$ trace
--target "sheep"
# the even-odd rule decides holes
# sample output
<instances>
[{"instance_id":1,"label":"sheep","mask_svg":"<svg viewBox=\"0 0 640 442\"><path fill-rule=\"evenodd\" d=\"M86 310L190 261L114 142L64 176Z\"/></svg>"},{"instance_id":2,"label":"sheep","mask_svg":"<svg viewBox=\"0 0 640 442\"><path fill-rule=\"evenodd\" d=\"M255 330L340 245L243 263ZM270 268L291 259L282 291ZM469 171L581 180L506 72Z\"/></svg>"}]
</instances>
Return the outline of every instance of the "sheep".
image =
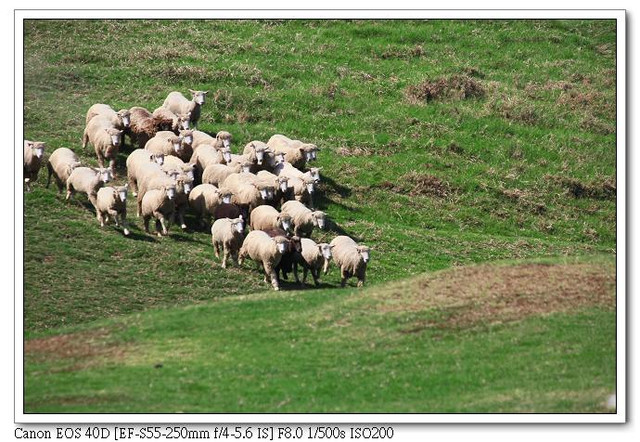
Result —
<instances>
[{"instance_id":1,"label":"sheep","mask_svg":"<svg viewBox=\"0 0 640 442\"><path fill-rule=\"evenodd\" d=\"M126 220L126 201L128 185L116 187L103 187L98 190L96 201L96 214L101 227L105 227L105 222L109 222L109 218L113 218L117 228L119 225L118 217L123 227L124 236L128 236L130 232Z\"/></svg>"},{"instance_id":2,"label":"sheep","mask_svg":"<svg viewBox=\"0 0 640 442\"><path fill-rule=\"evenodd\" d=\"M23 165L24 179L28 191L30 191L30 183L37 180L38 174L41 166L44 153L46 146L44 142L24 140L24 161Z\"/></svg>"},{"instance_id":3,"label":"sheep","mask_svg":"<svg viewBox=\"0 0 640 442\"><path fill-rule=\"evenodd\" d=\"M244 173L248 173L250 168L250 163L237 163L233 165L217 164L210 164L203 170L201 178L202 182L218 186L225 181L227 177L233 174L242 172Z\"/></svg>"},{"instance_id":4,"label":"sheep","mask_svg":"<svg viewBox=\"0 0 640 442\"><path fill-rule=\"evenodd\" d=\"M138 188L137 199L137 216L141 216L142 204L142 200L146 192L152 189L159 189L165 187L173 186L175 189L177 178L181 175L179 171L172 171L165 173L161 168L151 164L145 164L138 169L137 184Z\"/></svg>"},{"instance_id":5,"label":"sheep","mask_svg":"<svg viewBox=\"0 0 640 442\"><path fill-rule=\"evenodd\" d=\"M189 161L189 162L194 164L195 174L197 182L202 182L202 175L207 166L214 164L227 164L231 159L231 150L227 147L219 150L210 145L201 145L198 149L194 151Z\"/></svg>"},{"instance_id":6,"label":"sheep","mask_svg":"<svg viewBox=\"0 0 640 442\"><path fill-rule=\"evenodd\" d=\"M319 173L322 168L318 168L314 167L309 169L307 172L303 172L288 162L284 161L279 163L274 167L273 172L274 174L279 176L281 175L303 179L306 177L311 177L314 181L316 183L320 182L320 175Z\"/></svg>"},{"instance_id":7,"label":"sheep","mask_svg":"<svg viewBox=\"0 0 640 442\"><path fill-rule=\"evenodd\" d=\"M152 216L156 219L156 226L157 236L168 235L168 230L170 223L174 216L175 209L175 205L174 201L176 193L176 189L174 185L170 185L156 189L152 189L146 192L141 202L141 215L143 218L145 232L149 234L149 222Z\"/></svg>"},{"instance_id":8,"label":"sheep","mask_svg":"<svg viewBox=\"0 0 640 442\"><path fill-rule=\"evenodd\" d=\"M222 193L216 186L204 183L194 187L189 194L189 206L195 213L200 222L200 226L204 226L204 218L210 218L215 216L216 210L220 204L229 204L231 201L231 193Z\"/></svg>"},{"instance_id":9,"label":"sheep","mask_svg":"<svg viewBox=\"0 0 640 442\"><path fill-rule=\"evenodd\" d=\"M300 236L310 237L312 231L314 227L325 228L326 216L324 212L320 211L312 211L298 201L293 200L285 202L282 206L282 212L288 213L291 217L293 222L295 235Z\"/></svg>"},{"instance_id":10,"label":"sheep","mask_svg":"<svg viewBox=\"0 0 640 442\"><path fill-rule=\"evenodd\" d=\"M330 262L332 258L332 252L333 246L327 243L316 243L312 240L308 238L301 238L301 250L303 274L302 284L305 284L308 272L310 272L313 278L315 286L319 285L318 279L320 273L320 269L322 269L324 274L327 274ZM294 272L296 269L294 266Z\"/></svg>"},{"instance_id":11,"label":"sheep","mask_svg":"<svg viewBox=\"0 0 640 442\"><path fill-rule=\"evenodd\" d=\"M287 232L280 228L262 230L271 237L282 236L286 237L288 241L286 249L282 256L281 260L275 268L276 275L280 283L280 273L282 273L282 278L286 280L288 278L287 274L293 272L296 283L300 284L298 273L297 264L302 264L303 260L301 253L301 238L297 236L292 236Z\"/></svg>"},{"instance_id":12,"label":"sheep","mask_svg":"<svg viewBox=\"0 0 640 442\"><path fill-rule=\"evenodd\" d=\"M216 258L220 258L220 249L222 248L223 254L221 268L227 268L227 260L230 255L237 263L239 251L243 243L244 235L244 223L243 219L238 217L233 219L227 218L221 218L216 220L211 227L212 242L214 249Z\"/></svg>"},{"instance_id":13,"label":"sheep","mask_svg":"<svg viewBox=\"0 0 640 442\"><path fill-rule=\"evenodd\" d=\"M164 163L161 168L166 172L171 172L169 171L175 170L179 171L189 177L192 182L195 178L195 164L190 162L186 163L178 157L174 156L165 156L164 159Z\"/></svg>"},{"instance_id":14,"label":"sheep","mask_svg":"<svg viewBox=\"0 0 640 442\"><path fill-rule=\"evenodd\" d=\"M289 179L287 176L277 176L272 173L265 170L261 170L255 175L260 179L265 182L269 182L273 185L275 190L274 194L273 203L276 207L280 205L282 201L288 199L288 195L290 194Z\"/></svg>"},{"instance_id":15,"label":"sheep","mask_svg":"<svg viewBox=\"0 0 640 442\"><path fill-rule=\"evenodd\" d=\"M177 222L179 223L182 230L186 230L187 228L184 218L184 216L186 209L189 205L188 195L193 187L193 179L188 177L186 174L181 173L177 176L176 181L175 211L175 217Z\"/></svg>"},{"instance_id":16,"label":"sheep","mask_svg":"<svg viewBox=\"0 0 640 442\"><path fill-rule=\"evenodd\" d=\"M288 177L288 192L282 196L284 200L294 200L306 205L313 210L313 196L315 189L315 183L311 177L306 176L302 179L295 177Z\"/></svg>"},{"instance_id":17,"label":"sheep","mask_svg":"<svg viewBox=\"0 0 640 442\"><path fill-rule=\"evenodd\" d=\"M60 193L66 184L66 182L73 169L81 165L81 163L77 155L70 149L62 147L55 150L49 157L47 163L48 177L46 187L49 188L52 174L54 176L59 192Z\"/></svg>"},{"instance_id":18,"label":"sheep","mask_svg":"<svg viewBox=\"0 0 640 442\"><path fill-rule=\"evenodd\" d=\"M131 119L130 110L126 109L122 109L116 112L109 105L103 104L94 104L89 109L86 116L85 124L88 124L93 117L100 115L109 119L115 128L124 130L130 126Z\"/></svg>"},{"instance_id":19,"label":"sheep","mask_svg":"<svg viewBox=\"0 0 640 442\"><path fill-rule=\"evenodd\" d=\"M358 279L357 287L362 287L364 284L367 264L369 260L370 247L358 245L354 240L347 236L342 235L334 238L329 245L333 246L332 255L334 260L341 273L341 287L344 287L348 278L355 275Z\"/></svg>"},{"instance_id":20,"label":"sheep","mask_svg":"<svg viewBox=\"0 0 640 442\"><path fill-rule=\"evenodd\" d=\"M303 143L298 140L292 140L283 135L276 134L270 138L267 144L274 152L281 152L285 154L285 160L293 165L297 168L302 169L308 161L312 161L317 157L316 153L318 149L316 145L308 143Z\"/></svg>"},{"instance_id":21,"label":"sheep","mask_svg":"<svg viewBox=\"0 0 640 442\"><path fill-rule=\"evenodd\" d=\"M188 113L175 113L163 107L159 107L153 111L152 116L156 118L165 121L171 121L170 125L164 125L162 130L169 130L177 133L177 131L181 130L185 130L189 129L191 121L191 114L187 112Z\"/></svg>"},{"instance_id":22,"label":"sheep","mask_svg":"<svg viewBox=\"0 0 640 442\"><path fill-rule=\"evenodd\" d=\"M292 224L291 216L285 212L280 212L271 206L267 205L260 205L252 210L250 216L250 226L252 230L266 230L280 228L287 232L290 231Z\"/></svg>"},{"instance_id":23,"label":"sheep","mask_svg":"<svg viewBox=\"0 0 640 442\"><path fill-rule=\"evenodd\" d=\"M172 155L180 157L182 150L182 137L177 135L170 131L160 131L144 145L144 149L157 154L161 153L167 156Z\"/></svg>"},{"instance_id":24,"label":"sheep","mask_svg":"<svg viewBox=\"0 0 640 442\"><path fill-rule=\"evenodd\" d=\"M274 195L274 187L269 183L261 182L255 175L248 173L235 173L228 176L220 186L220 190L228 191L233 194L232 202L245 209L250 214L253 209L258 206L263 204L267 201L272 200Z\"/></svg>"},{"instance_id":25,"label":"sheep","mask_svg":"<svg viewBox=\"0 0 640 442\"><path fill-rule=\"evenodd\" d=\"M259 166L262 166L264 162L265 156L267 153L271 153L271 151L266 144L260 141L254 140L246 145L243 151L243 157L247 160Z\"/></svg>"},{"instance_id":26,"label":"sheep","mask_svg":"<svg viewBox=\"0 0 640 442\"><path fill-rule=\"evenodd\" d=\"M100 168L103 168L105 160L109 160L109 167L113 176L116 177L115 162L121 143L123 131L115 128L107 118L99 115L92 118L86 126L82 138L82 147L85 148L88 142L93 144Z\"/></svg>"},{"instance_id":27,"label":"sheep","mask_svg":"<svg viewBox=\"0 0 640 442\"><path fill-rule=\"evenodd\" d=\"M141 168L149 164L153 164L152 168L158 170L164 165L165 157L163 153L153 153L145 149L136 149L127 157L126 164L128 185L132 190L133 196L137 196L137 188L138 190L137 180L141 173Z\"/></svg>"},{"instance_id":28,"label":"sheep","mask_svg":"<svg viewBox=\"0 0 640 442\"><path fill-rule=\"evenodd\" d=\"M185 130L180 130L179 135L181 139L181 149L177 156L185 162L189 162L193 154L192 141L193 143L193 130L189 129Z\"/></svg>"},{"instance_id":29,"label":"sheep","mask_svg":"<svg viewBox=\"0 0 640 442\"><path fill-rule=\"evenodd\" d=\"M213 218L215 220L222 218L236 218L240 217L244 219L244 220L248 219L248 213L238 205L232 203L228 203L222 202L214 209ZM231 194L222 194L225 195L229 195L229 199L231 199Z\"/></svg>"},{"instance_id":30,"label":"sheep","mask_svg":"<svg viewBox=\"0 0 640 442\"><path fill-rule=\"evenodd\" d=\"M96 207L97 192L106 183L112 180L112 176L110 170L105 168L75 167L66 181L67 194L65 199L69 200L72 195L76 192L86 193L92 205Z\"/></svg>"},{"instance_id":31,"label":"sheep","mask_svg":"<svg viewBox=\"0 0 640 442\"><path fill-rule=\"evenodd\" d=\"M191 117L191 121L195 127L196 126L201 114L201 107L205 102L205 97L208 91L197 91L189 89L189 91L192 95L192 100L188 100L182 93L175 91L169 93L162 106L163 107L176 114L183 114L190 113Z\"/></svg>"},{"instance_id":32,"label":"sheep","mask_svg":"<svg viewBox=\"0 0 640 442\"><path fill-rule=\"evenodd\" d=\"M146 109L141 107L132 107L130 110L130 125L126 132L130 137L132 142L137 141L138 148L143 149L148 140L154 137L159 130L168 130L172 128L173 122L172 118L161 115L154 115Z\"/></svg>"},{"instance_id":33,"label":"sheep","mask_svg":"<svg viewBox=\"0 0 640 442\"><path fill-rule=\"evenodd\" d=\"M242 266L243 260L247 257L256 262L260 268L261 263L264 271L264 280L267 284L269 278L274 290L279 290L279 284L275 269L287 248L288 239L283 236L277 236L272 238L266 233L260 230L252 230L245 238L238 254L238 264Z\"/></svg>"}]
</instances>

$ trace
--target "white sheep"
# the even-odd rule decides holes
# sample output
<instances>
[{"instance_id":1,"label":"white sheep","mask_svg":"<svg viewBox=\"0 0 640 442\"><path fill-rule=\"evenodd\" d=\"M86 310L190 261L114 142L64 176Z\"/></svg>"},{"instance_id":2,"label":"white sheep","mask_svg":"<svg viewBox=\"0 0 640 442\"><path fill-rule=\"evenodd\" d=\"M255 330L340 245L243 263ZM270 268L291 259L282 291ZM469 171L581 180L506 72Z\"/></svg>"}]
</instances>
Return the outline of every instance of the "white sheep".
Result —
<instances>
[{"instance_id":1,"label":"white sheep","mask_svg":"<svg viewBox=\"0 0 640 442\"><path fill-rule=\"evenodd\" d=\"M174 187L175 189L177 179L181 172L173 170L167 173L157 166L152 164L145 164L138 168L137 184L138 188L137 199L137 217L141 216L142 204L142 200L146 192L153 189L160 189L166 187Z\"/></svg>"},{"instance_id":2,"label":"white sheep","mask_svg":"<svg viewBox=\"0 0 640 442\"><path fill-rule=\"evenodd\" d=\"M272 285L275 290L279 290L279 284L275 269L282 257L282 254L286 251L289 241L286 237L282 236L271 237L266 233L260 230L253 230L246 236L244 240L238 256L238 264L242 266L243 260L247 257L256 262L264 271L264 281L268 283L268 277Z\"/></svg>"},{"instance_id":3,"label":"white sheep","mask_svg":"<svg viewBox=\"0 0 640 442\"><path fill-rule=\"evenodd\" d=\"M122 109L117 112L108 105L99 103L91 106L87 112L85 124L88 124L91 119L96 116L103 116L110 120L114 127L118 129L127 129L130 125L131 119L130 110L126 109Z\"/></svg>"},{"instance_id":4,"label":"white sheep","mask_svg":"<svg viewBox=\"0 0 640 442\"><path fill-rule=\"evenodd\" d=\"M355 275L358 279L357 287L362 287L365 281L366 270L370 255L370 248L362 245L358 245L354 240L347 236L341 235L333 239L329 244L333 246L332 255L336 265L340 269L341 275L341 286L344 287L348 278Z\"/></svg>"},{"instance_id":5,"label":"white sheep","mask_svg":"<svg viewBox=\"0 0 640 442\"><path fill-rule=\"evenodd\" d=\"M197 181L201 181L203 173L207 166L215 164L227 164L231 159L231 152L229 148L223 148L219 150L210 145L200 145L196 151L195 149L189 161L189 162L194 164L195 168L195 173Z\"/></svg>"},{"instance_id":6,"label":"white sheep","mask_svg":"<svg viewBox=\"0 0 640 442\"><path fill-rule=\"evenodd\" d=\"M229 256L238 261L238 257L239 251L243 243L244 222L242 218L228 219L230 218L222 218L215 221L211 228L212 242L214 249L216 258L220 258L220 248L223 251L222 268L227 268L227 260Z\"/></svg>"},{"instance_id":7,"label":"white sheep","mask_svg":"<svg viewBox=\"0 0 640 442\"><path fill-rule=\"evenodd\" d=\"M185 212L189 204L188 197L193 186L193 179L188 177L185 173L180 173L176 178L175 214L176 219L182 230L186 230L187 228L184 218Z\"/></svg>"},{"instance_id":8,"label":"white sheep","mask_svg":"<svg viewBox=\"0 0 640 442\"><path fill-rule=\"evenodd\" d=\"M173 125L172 117L160 115L154 115L146 109L141 107L132 107L130 110L130 125L126 132L130 137L133 143L135 141L140 149L144 148L147 141L155 136L158 131L165 130L171 130Z\"/></svg>"},{"instance_id":9,"label":"white sheep","mask_svg":"<svg viewBox=\"0 0 640 442\"><path fill-rule=\"evenodd\" d=\"M177 156L185 162L189 161L193 154L193 150L192 146L193 140L193 130L189 129L184 130L180 130L179 135L181 139L181 150Z\"/></svg>"},{"instance_id":10,"label":"white sheep","mask_svg":"<svg viewBox=\"0 0 640 442\"><path fill-rule=\"evenodd\" d=\"M289 199L288 196L290 193L289 181L289 177L285 176L278 176L266 170L262 170L257 172L256 176L260 179L265 182L271 183L274 187L275 191L273 201L276 206L280 206L284 200Z\"/></svg>"},{"instance_id":11,"label":"white sheep","mask_svg":"<svg viewBox=\"0 0 640 442\"><path fill-rule=\"evenodd\" d=\"M260 205L265 204L269 201L273 200L274 194L274 188L272 184L264 182L258 179L256 175L244 172L242 173L234 173L228 176L219 186L221 190L227 191L233 194L232 202L244 209L250 214L253 209Z\"/></svg>"},{"instance_id":12,"label":"white sheep","mask_svg":"<svg viewBox=\"0 0 640 442\"><path fill-rule=\"evenodd\" d=\"M69 200L71 196L77 192L85 193L94 207L96 207L96 199L98 190L106 183L112 180L112 176L110 170L105 168L75 167L66 181L67 194L65 199Z\"/></svg>"},{"instance_id":13,"label":"white sheep","mask_svg":"<svg viewBox=\"0 0 640 442\"><path fill-rule=\"evenodd\" d=\"M271 153L271 151L265 143L260 141L255 140L248 143L245 147L243 151L243 157L248 161L254 164L261 166L264 164L265 156L267 153Z\"/></svg>"},{"instance_id":14,"label":"white sheep","mask_svg":"<svg viewBox=\"0 0 640 442\"><path fill-rule=\"evenodd\" d=\"M287 232L289 232L292 226L292 220L289 214L279 211L273 207L268 205L260 205L252 210L250 216L250 225L252 230L267 230L280 228Z\"/></svg>"},{"instance_id":15,"label":"white sheep","mask_svg":"<svg viewBox=\"0 0 640 442\"><path fill-rule=\"evenodd\" d=\"M171 121L170 127L165 126L162 130L170 130L176 132L180 130L185 130L190 128L191 118L191 113L179 113L177 114L164 107L159 107L153 111L152 116L159 120L167 121Z\"/></svg>"},{"instance_id":16,"label":"white sheep","mask_svg":"<svg viewBox=\"0 0 640 442\"><path fill-rule=\"evenodd\" d=\"M203 171L201 179L202 183L206 183L219 186L231 175L237 173L248 173L250 169L250 163L237 163L233 165L219 164L209 164Z\"/></svg>"},{"instance_id":17,"label":"white sheep","mask_svg":"<svg viewBox=\"0 0 640 442\"><path fill-rule=\"evenodd\" d=\"M320 211L312 211L303 204L297 201L293 200L282 203L282 212L288 213L291 217L294 227L294 234L298 236L310 237L314 227L324 229L326 222L326 216L324 212Z\"/></svg>"},{"instance_id":18,"label":"white sheep","mask_svg":"<svg viewBox=\"0 0 640 442\"><path fill-rule=\"evenodd\" d=\"M96 116L87 123L82 138L82 147L85 148L88 142L93 144L100 168L104 167L105 160L109 160L109 167L113 176L116 176L115 164L117 155L121 144L123 131L114 127L108 119L102 116Z\"/></svg>"},{"instance_id":19,"label":"white sheep","mask_svg":"<svg viewBox=\"0 0 640 442\"><path fill-rule=\"evenodd\" d=\"M223 193L214 185L204 183L194 187L189 194L189 206L193 211L199 221L201 226L204 226L205 218L210 219L215 216L217 208L222 204L230 204L232 195L229 193Z\"/></svg>"},{"instance_id":20,"label":"white sheep","mask_svg":"<svg viewBox=\"0 0 640 442\"><path fill-rule=\"evenodd\" d=\"M165 156L163 165L162 163L162 168L165 172L169 172L172 170L177 170L186 175L193 181L195 178L195 164L190 162L186 163L178 157L170 155L172 156Z\"/></svg>"},{"instance_id":21,"label":"white sheep","mask_svg":"<svg viewBox=\"0 0 640 442\"><path fill-rule=\"evenodd\" d=\"M274 152L280 152L284 153L286 161L292 164L297 168L303 169L307 162L312 161L317 157L316 153L318 149L316 145L308 143L304 143L298 140L292 140L284 135L276 134L270 138L267 144Z\"/></svg>"},{"instance_id":22,"label":"white sheep","mask_svg":"<svg viewBox=\"0 0 640 442\"><path fill-rule=\"evenodd\" d=\"M136 149L128 155L126 162L128 186L132 190L133 196L137 196L138 184L137 186L138 175L140 177L142 168L150 164L155 166L150 166L155 170L160 170L161 166L163 166L165 159L164 153L153 153L145 149Z\"/></svg>"},{"instance_id":23,"label":"white sheep","mask_svg":"<svg viewBox=\"0 0 640 442\"><path fill-rule=\"evenodd\" d=\"M194 126L196 126L201 114L201 107L205 102L205 98L208 91L197 91L189 89L189 91L192 95L192 100L188 100L182 93L176 91L170 92L163 103L163 107L176 114L183 114L190 113L191 117L191 121Z\"/></svg>"},{"instance_id":24,"label":"white sheep","mask_svg":"<svg viewBox=\"0 0 640 442\"><path fill-rule=\"evenodd\" d=\"M309 270L313 278L315 286L319 286L318 277L322 268L324 275L328 272L329 265L332 258L332 249L335 247L326 243L316 243L312 240L308 238L301 238L303 276L302 284L306 282L307 275Z\"/></svg>"},{"instance_id":25,"label":"white sheep","mask_svg":"<svg viewBox=\"0 0 640 442\"><path fill-rule=\"evenodd\" d=\"M288 177L288 192L282 196L284 200L295 200L313 209L313 197L315 190L315 184L313 178L307 176L302 179L295 177Z\"/></svg>"},{"instance_id":26,"label":"white sheep","mask_svg":"<svg viewBox=\"0 0 640 442\"><path fill-rule=\"evenodd\" d=\"M24 179L28 192L30 189L30 183L36 181L38 176L46 146L44 142L24 140L24 161L23 165Z\"/></svg>"},{"instance_id":27,"label":"white sheep","mask_svg":"<svg viewBox=\"0 0 640 442\"><path fill-rule=\"evenodd\" d=\"M320 182L320 173L319 173L322 168L318 168L314 167L305 172L303 172L297 168L287 161L278 163L274 168L273 173L278 176L282 175L292 177L296 177L301 179L305 179L305 177L311 177L314 181L316 183Z\"/></svg>"},{"instance_id":28,"label":"white sheep","mask_svg":"<svg viewBox=\"0 0 640 442\"><path fill-rule=\"evenodd\" d=\"M152 217L156 219L156 230L158 236L168 235L168 230L172 219L174 218L175 206L174 202L176 191L175 186L170 186L149 190L144 196L141 206L141 215L143 218L145 232L149 233L149 222Z\"/></svg>"},{"instance_id":29,"label":"white sheep","mask_svg":"<svg viewBox=\"0 0 640 442\"><path fill-rule=\"evenodd\" d=\"M101 227L105 227L105 222L108 222L111 217L114 221L117 228L122 223L124 235L128 236L130 232L127 225L126 216L127 207L126 204L128 186L113 187L112 186L100 188L97 193L96 204L96 215Z\"/></svg>"},{"instance_id":30,"label":"white sheep","mask_svg":"<svg viewBox=\"0 0 640 442\"><path fill-rule=\"evenodd\" d=\"M146 143L144 149L157 154L163 153L166 156L172 155L180 157L182 150L182 137L170 131L160 131Z\"/></svg>"},{"instance_id":31,"label":"white sheep","mask_svg":"<svg viewBox=\"0 0 640 442\"><path fill-rule=\"evenodd\" d=\"M48 177L46 187L48 188L50 184L52 174L54 177L60 193L66 185L67 180L74 168L79 167L81 163L78 156L70 149L62 147L55 150L49 157L47 163Z\"/></svg>"}]
</instances>

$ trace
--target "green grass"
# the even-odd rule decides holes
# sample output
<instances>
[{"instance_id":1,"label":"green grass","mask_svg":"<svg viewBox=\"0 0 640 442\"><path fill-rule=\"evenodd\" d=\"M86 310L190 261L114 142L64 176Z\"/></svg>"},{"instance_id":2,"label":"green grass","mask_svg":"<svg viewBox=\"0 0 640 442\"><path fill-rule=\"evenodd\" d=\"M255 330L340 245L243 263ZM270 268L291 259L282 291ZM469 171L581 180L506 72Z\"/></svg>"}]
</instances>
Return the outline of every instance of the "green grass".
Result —
<instances>
[{"instance_id":1,"label":"green grass","mask_svg":"<svg viewBox=\"0 0 640 442\"><path fill-rule=\"evenodd\" d=\"M346 233L373 248L365 290L340 289L336 268L322 278L322 288L271 293L251 263L223 271L215 260L207 231L177 232L160 240L145 234L130 200L131 238L111 226L101 230L84 197L68 203L53 188L45 189L46 171L24 199L24 280L25 336L28 341L84 330L108 329L105 339L125 348L123 359L92 357L90 366L74 366L74 360L29 357L25 366L27 411L66 411L391 411L594 412L615 383L615 316L601 307L520 319L512 324L445 332L441 337L397 333L396 316L364 316L356 329L328 322L311 331L306 320L314 313L393 282L442 269L503 260L572 259L609 262L616 250L615 20L387 20L199 21L177 20L26 20L24 28L25 138L46 141L48 153L61 146L73 148L86 164L97 164L93 151L79 147L87 109L94 103L107 103L116 109L140 106L155 110L171 90L210 90L198 128L211 132L226 129L234 135L232 150L238 153L246 143L280 133L318 144L323 178L317 205L332 218L329 231L313 233L321 241ZM449 86L460 76L482 89L481 95L464 99L455 91L426 102L410 92L440 81ZM357 302L343 315L359 318ZM126 149L119 156L120 175L124 172Z\"/></svg>"}]
</instances>

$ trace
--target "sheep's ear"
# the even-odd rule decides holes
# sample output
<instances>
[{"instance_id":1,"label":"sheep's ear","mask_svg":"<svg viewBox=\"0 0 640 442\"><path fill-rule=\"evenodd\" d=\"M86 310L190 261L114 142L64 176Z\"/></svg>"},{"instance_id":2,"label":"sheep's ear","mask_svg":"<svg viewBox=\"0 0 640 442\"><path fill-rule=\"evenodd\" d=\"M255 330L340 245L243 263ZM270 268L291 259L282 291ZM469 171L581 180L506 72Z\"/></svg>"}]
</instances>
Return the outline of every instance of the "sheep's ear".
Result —
<instances>
[{"instance_id":1,"label":"sheep's ear","mask_svg":"<svg viewBox=\"0 0 640 442\"><path fill-rule=\"evenodd\" d=\"M332 249L335 247L335 243L334 245L329 245L329 248Z\"/></svg>"},{"instance_id":2,"label":"sheep's ear","mask_svg":"<svg viewBox=\"0 0 640 442\"><path fill-rule=\"evenodd\" d=\"M190 89L188 89L191 94L195 94L197 91Z\"/></svg>"},{"instance_id":3,"label":"sheep's ear","mask_svg":"<svg viewBox=\"0 0 640 442\"><path fill-rule=\"evenodd\" d=\"M205 95L209 93L209 91L203 91L203 95L204 93Z\"/></svg>"}]
</instances>

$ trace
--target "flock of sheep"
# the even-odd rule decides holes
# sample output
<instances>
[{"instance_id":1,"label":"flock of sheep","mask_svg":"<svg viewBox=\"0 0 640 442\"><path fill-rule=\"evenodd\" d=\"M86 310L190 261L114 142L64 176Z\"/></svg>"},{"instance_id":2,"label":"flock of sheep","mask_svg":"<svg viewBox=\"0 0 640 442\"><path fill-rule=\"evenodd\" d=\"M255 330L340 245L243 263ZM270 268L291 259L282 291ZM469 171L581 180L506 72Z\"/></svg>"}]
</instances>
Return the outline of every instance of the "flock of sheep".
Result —
<instances>
[{"instance_id":1,"label":"flock of sheep","mask_svg":"<svg viewBox=\"0 0 640 442\"><path fill-rule=\"evenodd\" d=\"M53 176L60 193L65 187L67 201L75 192L85 193L94 208L101 228L111 220L128 236L126 199L129 191L136 197L138 218L142 216L145 232L149 233L149 222L154 219L158 236L168 235L169 226L175 222L185 231L184 215L189 209L202 226L211 225L212 244L217 258L222 254L222 267L226 269L229 258L235 259L240 266L245 258L253 259L264 272L264 281L279 291L280 273L285 280L291 271L299 284L298 267L303 269L302 285L310 272L317 287L321 270L326 274L332 259L340 269L342 287L354 275L363 286L370 250L347 236L338 236L329 243L317 243L311 239L314 228L325 229L326 214L313 208L314 188L320 180L319 168L306 166L316 159L318 148L313 144L291 139L283 135L274 135L266 142L252 141L245 146L242 154L233 154L230 150L232 135L222 130L215 137L195 129L207 92L190 90L193 99L188 99L180 92L171 92L160 107L151 112L141 106L116 111L106 104L94 104L87 112L81 146L93 145L100 167L84 166L72 150L64 147L55 150L46 161L48 189ZM44 160L45 143L24 140L24 179L28 192ZM116 187L105 185L116 178L116 159L124 140L124 134L130 137L133 150L126 159L127 183Z\"/></svg>"}]
</instances>

